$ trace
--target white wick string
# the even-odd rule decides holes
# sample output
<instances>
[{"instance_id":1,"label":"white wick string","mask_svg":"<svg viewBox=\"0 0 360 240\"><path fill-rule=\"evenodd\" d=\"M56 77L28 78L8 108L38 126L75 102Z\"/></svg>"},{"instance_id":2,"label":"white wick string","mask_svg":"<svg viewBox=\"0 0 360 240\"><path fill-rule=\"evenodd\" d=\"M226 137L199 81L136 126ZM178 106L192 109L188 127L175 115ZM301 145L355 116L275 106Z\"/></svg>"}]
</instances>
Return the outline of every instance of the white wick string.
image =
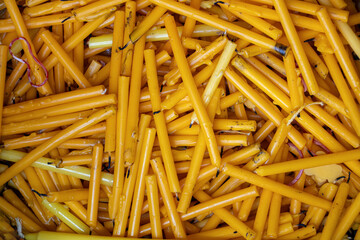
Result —
<instances>
[{"instance_id":1,"label":"white wick string","mask_svg":"<svg viewBox=\"0 0 360 240\"><path fill-rule=\"evenodd\" d=\"M287 125L290 125L295 119L302 110L307 107L313 105L319 105L323 106L325 104L322 102L315 102L305 105L301 106L294 114L293 112L293 115L287 123Z\"/></svg>"},{"instance_id":2,"label":"white wick string","mask_svg":"<svg viewBox=\"0 0 360 240\"><path fill-rule=\"evenodd\" d=\"M17 233L19 237L24 239L25 237L22 231L22 223L20 218L16 217L15 219L17 231Z\"/></svg>"}]
</instances>

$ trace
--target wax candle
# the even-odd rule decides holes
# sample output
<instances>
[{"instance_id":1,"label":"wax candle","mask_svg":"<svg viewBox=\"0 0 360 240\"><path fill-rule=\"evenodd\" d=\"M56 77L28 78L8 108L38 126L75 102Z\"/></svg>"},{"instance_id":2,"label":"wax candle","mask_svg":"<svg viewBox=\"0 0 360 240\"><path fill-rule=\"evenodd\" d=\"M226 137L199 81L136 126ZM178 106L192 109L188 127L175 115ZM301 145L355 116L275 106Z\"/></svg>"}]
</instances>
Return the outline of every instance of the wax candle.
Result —
<instances>
[{"instance_id":1,"label":"wax candle","mask_svg":"<svg viewBox=\"0 0 360 240\"><path fill-rule=\"evenodd\" d=\"M109 214L110 218L115 218L119 208L119 202L117 201L123 189L124 178L123 177L125 169L125 163L123 160L125 148L125 141L127 114L129 97L128 95L129 87L129 83L130 79L127 77L119 77L118 92L118 96L119 100L118 103L117 122L116 127L117 131L116 140L115 156L114 177L113 192L110 198L109 209Z\"/></svg>"},{"instance_id":2,"label":"wax candle","mask_svg":"<svg viewBox=\"0 0 360 240\"><path fill-rule=\"evenodd\" d=\"M100 195L100 185L102 165L103 153L103 146L100 142L93 147L93 156L92 154L93 159L91 167L90 182L89 187L87 212L87 216L86 221L88 225L92 227L96 227L97 223L98 210L98 206Z\"/></svg>"},{"instance_id":3,"label":"wax candle","mask_svg":"<svg viewBox=\"0 0 360 240\"><path fill-rule=\"evenodd\" d=\"M77 233L82 234L89 234L90 230L88 226L81 221L68 211L62 204L58 203L49 203L45 197L42 202L43 205L56 216L60 219L73 230Z\"/></svg>"},{"instance_id":4,"label":"wax candle","mask_svg":"<svg viewBox=\"0 0 360 240\"><path fill-rule=\"evenodd\" d=\"M180 188L177 177L174 164L173 158L171 153L171 149L170 142L167 131L165 121L164 114L161 110L161 100L159 94L158 96L159 89L156 71L155 54L153 50L145 50L144 55L147 68L147 75L150 94L150 99L151 97L153 115L156 126L157 135L159 140L161 150L168 179L169 179L170 187L172 192L180 192Z\"/></svg>"},{"instance_id":5,"label":"wax candle","mask_svg":"<svg viewBox=\"0 0 360 240\"><path fill-rule=\"evenodd\" d=\"M137 180L135 186L134 196L133 198L132 209L130 215L128 235L130 237L137 237L139 232L141 212L143 202L145 193L145 177L148 173L152 149L155 138L156 130L152 128L146 128L144 138L145 147L141 150L140 159L140 163L137 175Z\"/></svg>"}]
</instances>

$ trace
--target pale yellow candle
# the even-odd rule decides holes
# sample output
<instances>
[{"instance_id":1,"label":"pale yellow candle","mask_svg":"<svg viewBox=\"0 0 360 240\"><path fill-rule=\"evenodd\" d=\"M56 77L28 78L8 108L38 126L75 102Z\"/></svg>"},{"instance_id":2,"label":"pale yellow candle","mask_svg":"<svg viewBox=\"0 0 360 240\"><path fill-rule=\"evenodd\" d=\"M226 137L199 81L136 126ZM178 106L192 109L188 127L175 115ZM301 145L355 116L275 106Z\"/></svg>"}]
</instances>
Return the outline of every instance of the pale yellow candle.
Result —
<instances>
[{"instance_id":1,"label":"pale yellow candle","mask_svg":"<svg viewBox=\"0 0 360 240\"><path fill-rule=\"evenodd\" d=\"M82 234L89 234L90 232L90 228L80 220L72 214L61 204L59 203L49 203L45 197L42 202L42 203L46 208L47 209L56 216L68 226L77 233Z\"/></svg>"},{"instance_id":2,"label":"pale yellow candle","mask_svg":"<svg viewBox=\"0 0 360 240\"><path fill-rule=\"evenodd\" d=\"M208 82L204 91L202 95L202 97L205 107L207 107L218 86L229 63L233 55L237 45L234 43L228 40L223 51L211 77ZM193 114L191 123L192 122L196 121L198 123L197 116Z\"/></svg>"}]
</instances>

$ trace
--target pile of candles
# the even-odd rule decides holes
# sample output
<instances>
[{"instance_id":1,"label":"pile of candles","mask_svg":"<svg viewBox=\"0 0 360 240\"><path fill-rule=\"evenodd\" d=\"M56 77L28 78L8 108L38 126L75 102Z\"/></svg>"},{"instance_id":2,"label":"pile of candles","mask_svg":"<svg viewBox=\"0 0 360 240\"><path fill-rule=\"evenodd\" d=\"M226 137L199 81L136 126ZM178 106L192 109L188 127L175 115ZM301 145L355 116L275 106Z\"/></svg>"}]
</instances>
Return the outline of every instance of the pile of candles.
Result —
<instances>
[{"instance_id":1,"label":"pile of candles","mask_svg":"<svg viewBox=\"0 0 360 240\"><path fill-rule=\"evenodd\" d=\"M185 238L192 239L344 239L360 239L360 89L360 40L358 35L360 14L351 0L195 0L188 1L152 0L28 0L24 1L2 0L0 26L0 138L0 239L54 240L61 239L83 240L152 238L161 239Z\"/></svg>"}]
</instances>

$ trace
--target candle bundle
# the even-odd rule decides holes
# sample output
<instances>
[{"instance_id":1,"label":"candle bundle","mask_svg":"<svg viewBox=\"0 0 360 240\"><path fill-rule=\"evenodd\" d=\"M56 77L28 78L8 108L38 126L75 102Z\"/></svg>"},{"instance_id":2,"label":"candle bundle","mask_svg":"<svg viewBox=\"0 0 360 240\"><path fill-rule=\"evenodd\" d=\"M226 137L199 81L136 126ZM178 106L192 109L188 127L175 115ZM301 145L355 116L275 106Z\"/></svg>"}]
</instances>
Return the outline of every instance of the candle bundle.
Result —
<instances>
[{"instance_id":1,"label":"candle bundle","mask_svg":"<svg viewBox=\"0 0 360 240\"><path fill-rule=\"evenodd\" d=\"M360 40L358 36L360 16L352 0L202 0L180 1L158 0L77 0L65 1L29 0L23 1L3 0L0 24L0 134L2 145L0 149L0 239L24 238L28 240L67 239L134 239L142 237L161 239L183 238L194 239L210 238L223 239L341 239L345 236L360 240L360 107Z\"/></svg>"}]
</instances>

